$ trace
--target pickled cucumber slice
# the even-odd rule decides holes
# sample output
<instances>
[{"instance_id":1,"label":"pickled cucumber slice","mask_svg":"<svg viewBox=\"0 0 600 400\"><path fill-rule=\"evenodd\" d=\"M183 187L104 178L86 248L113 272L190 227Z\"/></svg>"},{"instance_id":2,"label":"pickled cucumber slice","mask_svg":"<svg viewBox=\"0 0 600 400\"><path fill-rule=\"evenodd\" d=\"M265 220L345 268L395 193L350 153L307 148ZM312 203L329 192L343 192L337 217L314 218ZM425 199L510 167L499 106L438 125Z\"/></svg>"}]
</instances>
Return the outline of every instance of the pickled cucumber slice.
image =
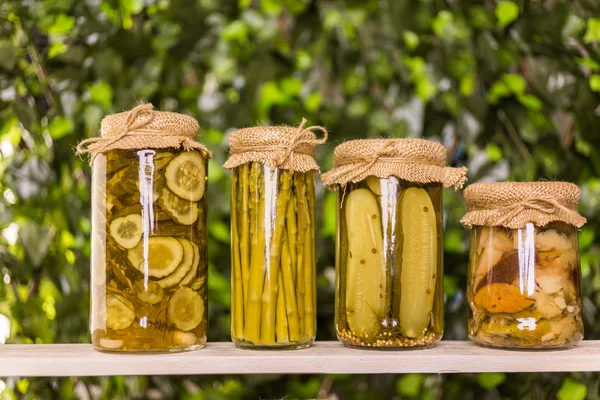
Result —
<instances>
[{"instance_id":1,"label":"pickled cucumber slice","mask_svg":"<svg viewBox=\"0 0 600 400\"><path fill-rule=\"evenodd\" d=\"M162 169L173 159L174 155L173 153L167 152L157 152L154 157L154 165L155 171L158 171Z\"/></svg>"},{"instance_id":2,"label":"pickled cucumber slice","mask_svg":"<svg viewBox=\"0 0 600 400\"><path fill-rule=\"evenodd\" d=\"M183 199L191 201L197 201L201 199L204 193L205 185L205 178L206 174L203 157L197 152L192 151L179 154L169 162L165 170L165 174L167 185L171 191Z\"/></svg>"},{"instance_id":3,"label":"pickled cucumber slice","mask_svg":"<svg viewBox=\"0 0 600 400\"><path fill-rule=\"evenodd\" d=\"M182 286L186 286L195 278L197 273L200 260L200 255L198 246L191 242L190 242L193 248L193 261L192 265L190 269L183 279L181 280L180 285Z\"/></svg>"},{"instance_id":4,"label":"pickled cucumber slice","mask_svg":"<svg viewBox=\"0 0 600 400\"><path fill-rule=\"evenodd\" d=\"M135 248L128 250L128 258L133 267L143 273L146 273L152 277L162 278L174 272L179 265L183 258L184 251L181 242L174 238L166 237L150 237L147 242L148 252L146 257L144 257L144 242L139 243Z\"/></svg>"},{"instance_id":5,"label":"pickled cucumber slice","mask_svg":"<svg viewBox=\"0 0 600 400\"><path fill-rule=\"evenodd\" d=\"M430 323L435 291L435 278L437 263L437 228L435 211L431 200L426 190L419 188L409 188L403 191L400 200L400 212L403 236L400 312L399 319L401 329L406 336L412 338L420 337L425 331Z\"/></svg>"},{"instance_id":6,"label":"pickled cucumber slice","mask_svg":"<svg viewBox=\"0 0 600 400\"><path fill-rule=\"evenodd\" d=\"M206 276L202 276L197 278L191 282L189 287L194 290L198 290L205 284L206 280Z\"/></svg>"},{"instance_id":7,"label":"pickled cucumber slice","mask_svg":"<svg viewBox=\"0 0 600 400\"><path fill-rule=\"evenodd\" d=\"M116 218L110 225L110 234L120 246L126 249L130 249L136 246L139 242L142 236L142 216L138 214L131 214L124 217Z\"/></svg>"},{"instance_id":8,"label":"pickled cucumber slice","mask_svg":"<svg viewBox=\"0 0 600 400\"><path fill-rule=\"evenodd\" d=\"M175 222L185 225L190 225L197 221L199 215L198 204L181 198L167 188L163 188L158 202L160 206Z\"/></svg>"},{"instance_id":9,"label":"pickled cucumber slice","mask_svg":"<svg viewBox=\"0 0 600 400\"><path fill-rule=\"evenodd\" d=\"M193 329L199 325L202 320L204 312L204 304L200 295L190 288L184 287L176 291L172 296L168 304L167 315L169 321L176 325L177 328L183 331L188 331Z\"/></svg>"},{"instance_id":10,"label":"pickled cucumber slice","mask_svg":"<svg viewBox=\"0 0 600 400\"><path fill-rule=\"evenodd\" d=\"M355 335L367 338L376 335L380 328L379 319L385 318L386 292L386 268L383 256L383 239L380 213L375 196L368 189L358 189L351 192L346 198L345 215L348 239L348 261L346 279L346 308L348 325Z\"/></svg>"},{"instance_id":11,"label":"pickled cucumber slice","mask_svg":"<svg viewBox=\"0 0 600 400\"><path fill-rule=\"evenodd\" d=\"M137 297L142 301L149 304L156 304L161 302L164 296L164 290L157 282L149 280L145 284L143 280L140 280L135 282L133 286L137 294Z\"/></svg>"},{"instance_id":12,"label":"pickled cucumber slice","mask_svg":"<svg viewBox=\"0 0 600 400\"><path fill-rule=\"evenodd\" d=\"M177 268L173 273L162 279L156 282L163 288L168 288L177 285L187 274L190 270L194 261L194 250L190 241L186 239L179 239L179 240L183 246L183 258L181 262Z\"/></svg>"},{"instance_id":13,"label":"pickled cucumber slice","mask_svg":"<svg viewBox=\"0 0 600 400\"><path fill-rule=\"evenodd\" d=\"M133 304L130 301L123 297L118 295L108 295L106 298L106 327L113 330L122 330L128 328L133 322L135 318L135 312Z\"/></svg>"}]
</instances>

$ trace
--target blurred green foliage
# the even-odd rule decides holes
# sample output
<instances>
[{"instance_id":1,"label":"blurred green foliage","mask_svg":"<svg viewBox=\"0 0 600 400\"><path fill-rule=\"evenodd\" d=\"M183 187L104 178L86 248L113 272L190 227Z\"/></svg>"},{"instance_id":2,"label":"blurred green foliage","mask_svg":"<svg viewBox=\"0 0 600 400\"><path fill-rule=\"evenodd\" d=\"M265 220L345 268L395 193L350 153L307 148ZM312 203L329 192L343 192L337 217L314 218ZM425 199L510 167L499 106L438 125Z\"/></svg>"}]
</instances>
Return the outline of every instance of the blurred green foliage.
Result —
<instances>
[{"instance_id":1,"label":"blurred green foliage","mask_svg":"<svg viewBox=\"0 0 600 400\"><path fill-rule=\"evenodd\" d=\"M600 249L597 244L600 204L600 4L595 0L451 0L81 0L0 1L0 279L0 343L5 326L10 325L9 343L88 342L90 168L85 161L74 156L73 147L80 140L97 134L101 117L148 100L161 109L188 113L201 121L201 140L216 152L209 172L210 290L210 341L229 341L229 175L219 167L227 155L227 136L231 129L261 123L298 124L303 116L330 129L331 142L317 152L323 170L331 168L333 147L343 140L364 137L425 137L440 141L447 147L451 165L468 165L470 181L556 179L577 182L582 188L582 213L590 220L580 235L586 339L600 339ZM0 380L0 398L162 398L203 399L275 397L390 398L477 398L568 399L599 398L597 374L510 374L430 376L424 375L323 376L135 377ZM464 299L468 236L458 222L465 210L460 194L447 191L445 202L446 339L465 339L467 310ZM319 240L318 340L333 340L333 275L334 196L318 189Z\"/></svg>"}]
</instances>

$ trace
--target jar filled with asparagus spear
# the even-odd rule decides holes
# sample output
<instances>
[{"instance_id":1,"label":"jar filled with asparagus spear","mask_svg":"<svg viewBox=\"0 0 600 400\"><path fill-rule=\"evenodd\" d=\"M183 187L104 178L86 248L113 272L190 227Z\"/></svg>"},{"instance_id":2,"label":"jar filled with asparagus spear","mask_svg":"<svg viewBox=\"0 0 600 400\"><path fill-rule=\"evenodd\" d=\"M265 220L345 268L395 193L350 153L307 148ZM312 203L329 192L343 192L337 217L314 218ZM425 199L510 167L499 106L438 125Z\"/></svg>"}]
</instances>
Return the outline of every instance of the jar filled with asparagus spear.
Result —
<instances>
[{"instance_id":1,"label":"jar filled with asparagus spear","mask_svg":"<svg viewBox=\"0 0 600 400\"><path fill-rule=\"evenodd\" d=\"M298 128L283 126L246 128L234 132L230 139L230 157L224 165L232 170L231 218L231 287L231 336L237 347L244 348L300 349L310 346L316 335L316 267L315 240L315 181L318 168L313 155L315 146L326 141L326 130L320 127L304 128L305 119ZM312 131L318 129L325 133L325 137L318 139Z\"/></svg>"},{"instance_id":2,"label":"jar filled with asparagus spear","mask_svg":"<svg viewBox=\"0 0 600 400\"><path fill-rule=\"evenodd\" d=\"M207 272L206 185L209 151L195 140L199 126L193 118L178 114L157 112L149 105L141 105L128 112L108 116L102 122L101 137L89 140L79 147L81 153L90 152L93 160L92 189L91 330L93 346L100 351L141 352L181 351L202 348L206 342L207 320ZM182 136L172 136L174 131Z\"/></svg>"},{"instance_id":3,"label":"jar filled with asparagus spear","mask_svg":"<svg viewBox=\"0 0 600 400\"><path fill-rule=\"evenodd\" d=\"M338 203L336 253L336 305L335 328L339 340L349 347L380 349L425 348L439 341L443 333L443 283L442 186L459 188L464 184L466 168L446 168L446 151L444 147L433 142L417 139L372 139L346 142L336 148L334 169L323 175L324 184L337 189Z\"/></svg>"},{"instance_id":4,"label":"jar filled with asparagus spear","mask_svg":"<svg viewBox=\"0 0 600 400\"><path fill-rule=\"evenodd\" d=\"M472 229L467 298L470 306L469 337L483 346L520 349L551 349L571 347L583 339L582 306L579 257L578 253L577 230L586 220L578 214L579 188L575 185L563 182L508 182L504 183L481 183L470 186L465 192L468 212L461 222Z\"/></svg>"}]
</instances>

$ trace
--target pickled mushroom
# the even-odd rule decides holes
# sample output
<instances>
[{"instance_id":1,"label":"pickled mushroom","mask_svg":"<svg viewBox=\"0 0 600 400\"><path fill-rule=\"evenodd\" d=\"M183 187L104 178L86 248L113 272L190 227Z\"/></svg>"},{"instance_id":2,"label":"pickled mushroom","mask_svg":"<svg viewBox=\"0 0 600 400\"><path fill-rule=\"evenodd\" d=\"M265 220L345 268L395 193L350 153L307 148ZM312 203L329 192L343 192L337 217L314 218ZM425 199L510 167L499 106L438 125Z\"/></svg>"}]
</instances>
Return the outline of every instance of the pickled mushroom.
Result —
<instances>
[{"instance_id":1,"label":"pickled mushroom","mask_svg":"<svg viewBox=\"0 0 600 400\"><path fill-rule=\"evenodd\" d=\"M478 305L484 308L491 313L515 313L523 310L531 306L534 302L534 301L525 297L516 286L505 283L492 283L481 288L476 294L473 301Z\"/></svg>"},{"instance_id":2,"label":"pickled mushroom","mask_svg":"<svg viewBox=\"0 0 600 400\"><path fill-rule=\"evenodd\" d=\"M559 253L563 253L569 250L573 247L572 243L564 233L560 233L553 229L550 229L545 231L537 233L535 239L535 246L538 251L543 252L555 251Z\"/></svg>"}]
</instances>

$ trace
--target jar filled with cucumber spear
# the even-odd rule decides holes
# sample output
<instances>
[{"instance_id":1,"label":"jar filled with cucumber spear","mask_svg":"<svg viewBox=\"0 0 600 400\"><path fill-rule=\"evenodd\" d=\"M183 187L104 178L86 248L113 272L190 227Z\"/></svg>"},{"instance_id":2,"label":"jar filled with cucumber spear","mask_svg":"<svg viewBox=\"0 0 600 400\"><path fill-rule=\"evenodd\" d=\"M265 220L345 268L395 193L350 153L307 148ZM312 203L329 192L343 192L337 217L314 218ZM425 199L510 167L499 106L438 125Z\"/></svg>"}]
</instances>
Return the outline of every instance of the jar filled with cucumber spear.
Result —
<instances>
[{"instance_id":1,"label":"jar filled with cucumber spear","mask_svg":"<svg viewBox=\"0 0 600 400\"><path fill-rule=\"evenodd\" d=\"M296 349L309 347L316 336L316 266L315 243L315 181L319 168L314 157L315 147L327 140L327 131L321 126L305 127L306 119L298 127L282 126L261 126L236 130L230 137L230 157L223 166L232 170L231 219L231 335L236 347L252 349ZM313 131L321 131L324 137L318 138Z\"/></svg>"},{"instance_id":2,"label":"jar filled with cucumber spear","mask_svg":"<svg viewBox=\"0 0 600 400\"><path fill-rule=\"evenodd\" d=\"M434 142L420 139L365 139L345 142L336 147L334 154L334 168L322 176L324 184L337 191L336 289L335 326L338 339L348 347L384 349L425 348L439 342L443 333L443 276L442 187L460 189L466 181L466 168L446 167L446 148Z\"/></svg>"},{"instance_id":3,"label":"jar filled with cucumber spear","mask_svg":"<svg viewBox=\"0 0 600 400\"><path fill-rule=\"evenodd\" d=\"M187 115L155 111L151 104L142 104L129 111L104 117L101 124L101 136L83 141L78 145L78 154L90 154L92 169L91 296L91 317L90 326L93 344L96 350L126 352L166 352L199 349L205 345L207 328L207 260L206 195L207 167L210 151L196 140L199 129L197 121Z\"/></svg>"}]
</instances>

